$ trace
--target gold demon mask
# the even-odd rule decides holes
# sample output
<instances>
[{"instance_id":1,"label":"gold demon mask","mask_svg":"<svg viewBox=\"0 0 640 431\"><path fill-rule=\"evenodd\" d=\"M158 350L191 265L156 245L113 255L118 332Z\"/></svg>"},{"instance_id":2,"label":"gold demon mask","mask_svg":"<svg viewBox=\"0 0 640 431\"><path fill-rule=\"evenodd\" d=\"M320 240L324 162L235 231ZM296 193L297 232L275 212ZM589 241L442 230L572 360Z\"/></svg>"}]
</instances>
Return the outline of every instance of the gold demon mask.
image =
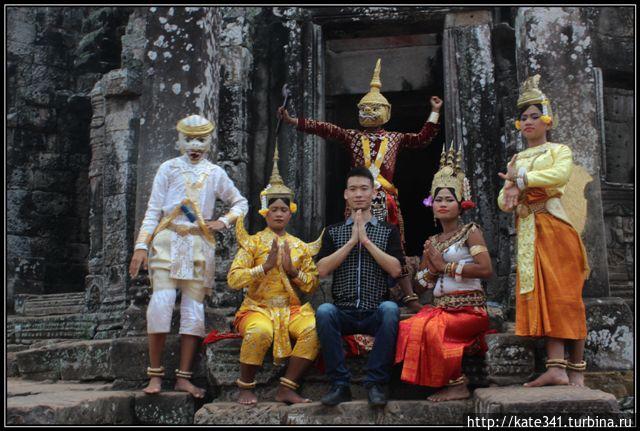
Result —
<instances>
[{"instance_id":1,"label":"gold demon mask","mask_svg":"<svg viewBox=\"0 0 640 431\"><path fill-rule=\"evenodd\" d=\"M388 122L391 115L391 105L384 96L380 93L381 83L380 78L381 60L378 58L370 84L370 90L360 101L357 105L359 109L359 122L364 127L379 127Z\"/></svg>"}]
</instances>

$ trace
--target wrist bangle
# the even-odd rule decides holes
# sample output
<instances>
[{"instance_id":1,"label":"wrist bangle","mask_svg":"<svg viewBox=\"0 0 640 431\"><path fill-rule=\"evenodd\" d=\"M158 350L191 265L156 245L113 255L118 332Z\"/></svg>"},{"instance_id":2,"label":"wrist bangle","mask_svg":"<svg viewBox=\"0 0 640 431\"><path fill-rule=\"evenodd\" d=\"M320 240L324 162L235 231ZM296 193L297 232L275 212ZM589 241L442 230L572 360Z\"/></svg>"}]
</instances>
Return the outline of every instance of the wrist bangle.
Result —
<instances>
[{"instance_id":1,"label":"wrist bangle","mask_svg":"<svg viewBox=\"0 0 640 431\"><path fill-rule=\"evenodd\" d=\"M462 279L462 270L465 264L466 263L461 261L456 268L455 275L455 280L456 282L460 282Z\"/></svg>"}]
</instances>

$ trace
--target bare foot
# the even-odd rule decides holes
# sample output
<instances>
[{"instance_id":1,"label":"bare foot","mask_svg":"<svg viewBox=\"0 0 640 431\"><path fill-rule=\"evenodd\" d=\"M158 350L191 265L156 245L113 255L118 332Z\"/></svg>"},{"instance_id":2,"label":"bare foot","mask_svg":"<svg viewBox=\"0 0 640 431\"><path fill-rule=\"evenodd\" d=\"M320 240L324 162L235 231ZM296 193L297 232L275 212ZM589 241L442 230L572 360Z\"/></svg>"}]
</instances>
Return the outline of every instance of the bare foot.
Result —
<instances>
[{"instance_id":1,"label":"bare foot","mask_svg":"<svg viewBox=\"0 0 640 431\"><path fill-rule=\"evenodd\" d=\"M311 403L311 399L303 398L294 391L281 385L280 385L277 392L275 396L275 400L279 402L284 402L288 404L303 403Z\"/></svg>"},{"instance_id":2,"label":"bare foot","mask_svg":"<svg viewBox=\"0 0 640 431\"><path fill-rule=\"evenodd\" d=\"M463 385L449 386L444 388L432 395L426 398L427 400L436 402L443 401L463 399L469 398L471 394L470 393L466 384L461 384Z\"/></svg>"},{"instance_id":3,"label":"bare foot","mask_svg":"<svg viewBox=\"0 0 640 431\"><path fill-rule=\"evenodd\" d=\"M538 387L550 385L565 385L569 384L569 379L565 370L561 368L553 367L546 369L548 370L532 382L524 383L523 386L528 387Z\"/></svg>"},{"instance_id":4,"label":"bare foot","mask_svg":"<svg viewBox=\"0 0 640 431\"><path fill-rule=\"evenodd\" d=\"M583 372L570 370L567 370L567 373L570 385L578 387L585 387L584 382L584 376Z\"/></svg>"},{"instance_id":5,"label":"bare foot","mask_svg":"<svg viewBox=\"0 0 640 431\"><path fill-rule=\"evenodd\" d=\"M195 398L199 399L204 398L205 394L205 390L197 387L190 382L189 380L181 378L176 378L175 390L180 391L187 392L191 394Z\"/></svg>"},{"instance_id":6,"label":"bare foot","mask_svg":"<svg viewBox=\"0 0 640 431\"><path fill-rule=\"evenodd\" d=\"M148 386L142 390L147 394L156 394L161 392L162 377L151 377Z\"/></svg>"},{"instance_id":7,"label":"bare foot","mask_svg":"<svg viewBox=\"0 0 640 431\"><path fill-rule=\"evenodd\" d=\"M240 404L247 405L253 405L257 403L257 397L251 390L241 389L240 388L238 401Z\"/></svg>"}]
</instances>

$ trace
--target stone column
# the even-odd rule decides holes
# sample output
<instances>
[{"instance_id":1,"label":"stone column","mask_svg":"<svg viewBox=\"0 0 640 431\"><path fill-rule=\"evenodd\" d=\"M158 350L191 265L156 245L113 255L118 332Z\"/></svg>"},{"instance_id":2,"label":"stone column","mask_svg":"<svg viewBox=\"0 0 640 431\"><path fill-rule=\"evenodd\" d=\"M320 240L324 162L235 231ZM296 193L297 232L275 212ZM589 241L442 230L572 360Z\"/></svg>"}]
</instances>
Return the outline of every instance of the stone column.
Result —
<instances>
[{"instance_id":1,"label":"stone column","mask_svg":"<svg viewBox=\"0 0 640 431\"><path fill-rule=\"evenodd\" d=\"M496 221L499 210L496 205L497 193L499 187L497 173L499 169L496 162L499 149L496 104L495 76L491 40L491 30L492 20L490 11L474 11L448 14L445 19L445 28L443 36L443 48L445 91L444 97L446 142L447 146L453 141L457 146L462 145L464 168L472 190L472 198L477 205L476 209L467 213L464 219L476 221L482 226L486 242L493 256L497 251L497 228ZM501 301L506 295L504 283L499 283L494 278L488 287L489 299Z\"/></svg>"},{"instance_id":2,"label":"stone column","mask_svg":"<svg viewBox=\"0 0 640 431\"><path fill-rule=\"evenodd\" d=\"M606 256L602 249L606 243L600 184L601 156L601 133L597 116L597 91L592 60L592 40L584 8L524 7L519 9L516 19L516 54L519 84L528 77L538 73L542 76L540 87L551 100L554 111L559 117L558 127L552 130L551 141L569 145L573 151L574 163L584 168L594 179L585 188L588 216L582 236L588 255L591 268L591 275L585 286L583 293L587 298L609 296L608 272Z\"/></svg>"},{"instance_id":3,"label":"stone column","mask_svg":"<svg viewBox=\"0 0 640 431\"><path fill-rule=\"evenodd\" d=\"M296 190L300 212L297 216L301 224L297 226L299 234L308 241L315 240L324 227L326 201L325 203L326 165L325 156L326 144L324 140L314 135L306 134L299 134L302 141L299 167L305 167L299 170L303 175L300 179L300 185ZM325 119L324 62L324 49L322 27L311 22L306 22L303 29L303 82L301 98L304 114L310 118Z\"/></svg>"}]
</instances>

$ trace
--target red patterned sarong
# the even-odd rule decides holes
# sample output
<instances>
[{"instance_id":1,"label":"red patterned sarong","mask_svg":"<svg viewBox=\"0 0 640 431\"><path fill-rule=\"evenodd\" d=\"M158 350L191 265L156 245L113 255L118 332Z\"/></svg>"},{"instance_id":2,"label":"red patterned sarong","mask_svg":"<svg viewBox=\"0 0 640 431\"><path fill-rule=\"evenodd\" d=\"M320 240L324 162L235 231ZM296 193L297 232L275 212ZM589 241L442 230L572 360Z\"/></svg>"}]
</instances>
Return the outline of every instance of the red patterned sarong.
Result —
<instances>
[{"instance_id":1,"label":"red patterned sarong","mask_svg":"<svg viewBox=\"0 0 640 431\"><path fill-rule=\"evenodd\" d=\"M434 387L441 387L447 385L449 381L459 378L462 374L462 361L463 353L483 353L488 350L484 339L489 327L489 320L486 311L483 307L475 307L471 306L449 309L426 305L414 316L400 322L398 336L395 363L404 362L401 376L401 380L412 384Z\"/></svg>"}]
</instances>

